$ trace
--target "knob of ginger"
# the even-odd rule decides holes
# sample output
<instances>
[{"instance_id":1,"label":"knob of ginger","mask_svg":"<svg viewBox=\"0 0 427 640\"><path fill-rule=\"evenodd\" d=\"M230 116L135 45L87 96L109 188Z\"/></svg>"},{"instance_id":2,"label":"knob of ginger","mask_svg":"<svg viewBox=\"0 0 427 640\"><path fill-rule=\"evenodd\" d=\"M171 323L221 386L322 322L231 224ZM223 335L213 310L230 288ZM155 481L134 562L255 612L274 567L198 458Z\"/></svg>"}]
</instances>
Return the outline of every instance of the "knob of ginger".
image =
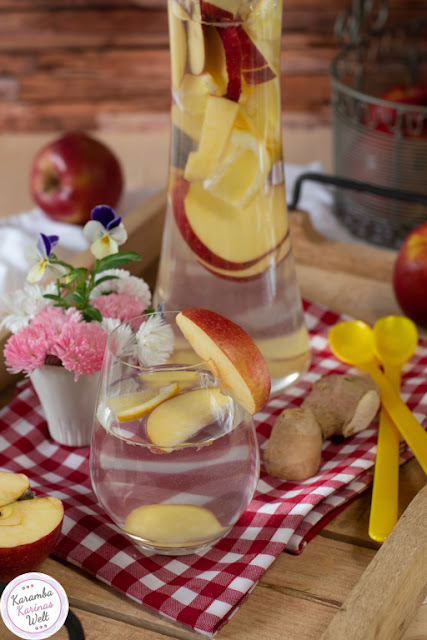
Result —
<instances>
[{"instance_id":1,"label":"knob of ginger","mask_svg":"<svg viewBox=\"0 0 427 640\"><path fill-rule=\"evenodd\" d=\"M381 405L380 389L369 376L346 374L331 374L321 378L314 384L310 393L305 399L300 408L283 410L277 418L272 430L271 435L264 452L264 462L267 473L273 477L291 481L299 481L304 480L316 474L321 465L322 441L336 435L347 438L368 427L375 417Z\"/></svg>"}]
</instances>

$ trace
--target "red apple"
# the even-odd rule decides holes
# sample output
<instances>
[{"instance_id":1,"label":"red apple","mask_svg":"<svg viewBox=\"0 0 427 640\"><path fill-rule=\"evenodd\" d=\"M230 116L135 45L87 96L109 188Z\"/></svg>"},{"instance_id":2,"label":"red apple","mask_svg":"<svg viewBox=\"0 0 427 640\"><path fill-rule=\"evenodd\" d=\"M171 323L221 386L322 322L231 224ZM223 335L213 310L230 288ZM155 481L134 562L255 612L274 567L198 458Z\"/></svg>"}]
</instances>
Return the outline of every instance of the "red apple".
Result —
<instances>
[{"instance_id":1,"label":"red apple","mask_svg":"<svg viewBox=\"0 0 427 640\"><path fill-rule=\"evenodd\" d=\"M199 308L189 308L179 313L176 318L176 322L186 338L198 356L210 366L215 376L220 379L226 391L243 407L252 415L261 410L269 398L271 386L271 381L267 365L260 351L249 335L238 325L221 315L211 310Z\"/></svg>"},{"instance_id":2,"label":"red apple","mask_svg":"<svg viewBox=\"0 0 427 640\"><path fill-rule=\"evenodd\" d=\"M62 222L77 224L85 224L90 218L91 211L96 205L103 204L115 207L119 201L123 188L123 176L121 166L117 158L106 145L83 132L76 131L67 133L44 146L36 155L31 166L30 179L30 191L35 202L49 217Z\"/></svg>"},{"instance_id":3,"label":"red apple","mask_svg":"<svg viewBox=\"0 0 427 640\"><path fill-rule=\"evenodd\" d=\"M64 513L62 502L54 497L37 498L31 497L19 499L27 490L29 486L28 478L23 474L0 472L0 581L6 582L21 574L34 570L47 558L54 548L60 534Z\"/></svg>"},{"instance_id":4,"label":"red apple","mask_svg":"<svg viewBox=\"0 0 427 640\"><path fill-rule=\"evenodd\" d=\"M393 278L393 285L395 294L402 311L418 325L427 328L427 221L413 230L405 240L399 252L394 265Z\"/></svg>"},{"instance_id":5,"label":"red apple","mask_svg":"<svg viewBox=\"0 0 427 640\"><path fill-rule=\"evenodd\" d=\"M409 106L427 106L427 87L420 85L405 86L403 85L398 85L389 89L378 97L383 100ZM368 111L369 122L375 123L375 130L390 133L394 133L394 127L396 126L398 110L391 107L384 107L377 105L371 104ZM402 131L405 136L411 136L420 137L420 135L427 135L427 121L425 118L422 127L422 131L419 131L419 125L420 113L416 111L405 113L405 118L401 125Z\"/></svg>"}]
</instances>

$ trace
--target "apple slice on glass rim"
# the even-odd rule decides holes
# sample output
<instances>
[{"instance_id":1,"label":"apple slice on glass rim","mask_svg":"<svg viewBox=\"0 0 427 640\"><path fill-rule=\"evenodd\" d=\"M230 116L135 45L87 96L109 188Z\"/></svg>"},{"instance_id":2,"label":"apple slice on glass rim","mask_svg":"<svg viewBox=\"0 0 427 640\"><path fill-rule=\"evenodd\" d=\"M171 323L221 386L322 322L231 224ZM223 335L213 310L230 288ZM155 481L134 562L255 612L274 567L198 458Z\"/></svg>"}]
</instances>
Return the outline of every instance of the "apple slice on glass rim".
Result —
<instances>
[{"instance_id":1,"label":"apple slice on glass rim","mask_svg":"<svg viewBox=\"0 0 427 640\"><path fill-rule=\"evenodd\" d=\"M251 416L261 410L269 399L271 384L270 376L267 365L260 351L250 336L238 325L221 315L211 310L199 308L189 308L179 313L176 317L176 322L186 338L197 354L212 370L213 374L221 381L225 393L229 393Z\"/></svg>"}]
</instances>

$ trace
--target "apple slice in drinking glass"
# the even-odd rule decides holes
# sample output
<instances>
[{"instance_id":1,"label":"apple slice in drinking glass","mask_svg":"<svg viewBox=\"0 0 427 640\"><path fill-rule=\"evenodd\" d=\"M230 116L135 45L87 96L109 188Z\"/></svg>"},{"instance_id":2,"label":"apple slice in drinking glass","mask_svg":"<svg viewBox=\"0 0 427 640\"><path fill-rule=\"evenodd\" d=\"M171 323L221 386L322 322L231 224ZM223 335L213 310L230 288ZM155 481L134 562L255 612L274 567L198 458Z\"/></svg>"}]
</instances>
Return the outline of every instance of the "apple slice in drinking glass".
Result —
<instances>
[{"instance_id":1,"label":"apple slice in drinking glass","mask_svg":"<svg viewBox=\"0 0 427 640\"><path fill-rule=\"evenodd\" d=\"M227 411L232 405L230 397L222 394L217 387L194 389L176 396L158 405L148 416L146 426L147 434L151 442L158 447L166 449L177 446L189 441L192 437L216 418L222 421L228 416Z\"/></svg>"},{"instance_id":2,"label":"apple slice in drinking glass","mask_svg":"<svg viewBox=\"0 0 427 640\"><path fill-rule=\"evenodd\" d=\"M18 473L0 471L0 508L19 499L29 488L30 484L28 477L24 474Z\"/></svg>"},{"instance_id":3,"label":"apple slice in drinking glass","mask_svg":"<svg viewBox=\"0 0 427 640\"><path fill-rule=\"evenodd\" d=\"M228 393L245 409L252 415L261 410L269 398L271 387L270 376L267 365L260 351L250 336L238 325L221 315L211 310L199 308L189 308L179 313L176 317L177 324L192 347L199 357L210 366L214 374L224 384L224 391Z\"/></svg>"},{"instance_id":4,"label":"apple slice in drinking glass","mask_svg":"<svg viewBox=\"0 0 427 640\"><path fill-rule=\"evenodd\" d=\"M184 504L154 504L139 507L133 510L127 517L124 530L143 539L167 546L184 542L195 543L221 536L229 527L223 527L212 512L204 507Z\"/></svg>"}]
</instances>

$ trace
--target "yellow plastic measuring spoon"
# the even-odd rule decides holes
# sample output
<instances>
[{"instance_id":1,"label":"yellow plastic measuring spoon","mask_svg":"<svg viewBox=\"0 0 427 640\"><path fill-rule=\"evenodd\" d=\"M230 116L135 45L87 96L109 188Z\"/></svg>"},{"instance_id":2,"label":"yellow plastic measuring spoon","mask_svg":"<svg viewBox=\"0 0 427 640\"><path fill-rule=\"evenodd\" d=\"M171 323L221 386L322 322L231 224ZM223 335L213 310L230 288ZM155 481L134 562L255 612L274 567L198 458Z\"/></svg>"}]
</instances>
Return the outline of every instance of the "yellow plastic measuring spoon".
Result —
<instances>
[{"instance_id":1,"label":"yellow plastic measuring spoon","mask_svg":"<svg viewBox=\"0 0 427 640\"><path fill-rule=\"evenodd\" d=\"M392 383L381 370L375 359L373 330L366 323L359 321L348 321L336 324L329 332L329 343L334 354L343 361L358 368L362 371L369 374L378 385L381 391L382 404L407 443L424 471L427 475L427 434L395 390Z\"/></svg>"},{"instance_id":2,"label":"yellow plastic measuring spoon","mask_svg":"<svg viewBox=\"0 0 427 640\"><path fill-rule=\"evenodd\" d=\"M400 434L386 412L383 408L380 417L370 516L368 533L371 538L382 543L387 538L397 521L398 517L398 491ZM397 393L400 389L401 377L401 367L412 357L418 342L418 332L415 324L408 318L404 316L388 316L378 320L373 327L374 347L375 355L383 366L384 373L391 382Z\"/></svg>"}]
</instances>

